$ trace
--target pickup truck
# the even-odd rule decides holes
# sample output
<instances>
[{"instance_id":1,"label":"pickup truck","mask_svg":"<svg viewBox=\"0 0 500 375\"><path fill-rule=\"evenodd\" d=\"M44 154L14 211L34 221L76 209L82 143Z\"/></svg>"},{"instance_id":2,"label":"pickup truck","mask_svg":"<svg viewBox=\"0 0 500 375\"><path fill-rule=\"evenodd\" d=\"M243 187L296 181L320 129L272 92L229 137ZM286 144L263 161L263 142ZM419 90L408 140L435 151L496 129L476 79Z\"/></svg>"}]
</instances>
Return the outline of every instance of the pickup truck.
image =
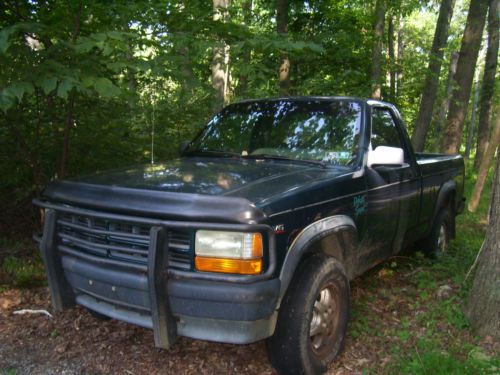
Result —
<instances>
[{"instance_id":1,"label":"pickup truck","mask_svg":"<svg viewBox=\"0 0 500 375\"><path fill-rule=\"evenodd\" d=\"M152 329L156 347L169 348L178 336L221 342L244 344L266 339L270 362L281 373L322 373L342 349L350 308L349 280L415 243L429 255L438 256L446 253L449 241L455 234L455 216L463 210L464 163L460 156L414 153L398 110L391 104L380 101L343 97L298 97L242 101L229 105L214 117L193 141L183 144L180 158L162 163L134 166L51 183L34 203L44 209L43 234L40 238L40 248L46 269L53 308L57 311L79 304L98 314Z\"/></svg>"}]
</instances>

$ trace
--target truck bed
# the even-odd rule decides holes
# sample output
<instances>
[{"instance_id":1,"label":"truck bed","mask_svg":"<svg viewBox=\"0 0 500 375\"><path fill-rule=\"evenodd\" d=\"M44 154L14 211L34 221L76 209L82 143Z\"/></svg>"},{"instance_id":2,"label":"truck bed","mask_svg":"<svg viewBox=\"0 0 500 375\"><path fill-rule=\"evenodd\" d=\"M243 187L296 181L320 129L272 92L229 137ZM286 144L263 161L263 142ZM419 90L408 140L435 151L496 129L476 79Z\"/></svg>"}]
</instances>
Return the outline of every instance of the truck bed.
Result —
<instances>
[{"instance_id":1,"label":"truck bed","mask_svg":"<svg viewBox=\"0 0 500 375\"><path fill-rule=\"evenodd\" d=\"M453 155L434 153L415 153L415 156L423 177L430 175L446 173L446 174L450 174L450 173L454 176L459 175L463 175L464 169L463 158L459 155Z\"/></svg>"},{"instance_id":2,"label":"truck bed","mask_svg":"<svg viewBox=\"0 0 500 375\"><path fill-rule=\"evenodd\" d=\"M448 160L453 160L460 159L460 155L454 155L435 153L429 153L415 152L415 156L418 164L421 165L431 163Z\"/></svg>"}]
</instances>

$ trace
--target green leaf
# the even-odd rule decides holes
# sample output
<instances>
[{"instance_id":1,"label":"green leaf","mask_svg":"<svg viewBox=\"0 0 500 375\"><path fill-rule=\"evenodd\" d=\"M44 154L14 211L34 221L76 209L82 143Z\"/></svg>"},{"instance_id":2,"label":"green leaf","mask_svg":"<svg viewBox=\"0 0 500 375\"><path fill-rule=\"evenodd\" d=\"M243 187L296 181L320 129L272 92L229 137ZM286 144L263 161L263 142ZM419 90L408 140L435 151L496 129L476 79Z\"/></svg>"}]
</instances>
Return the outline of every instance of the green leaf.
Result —
<instances>
[{"instance_id":1,"label":"green leaf","mask_svg":"<svg viewBox=\"0 0 500 375\"><path fill-rule=\"evenodd\" d=\"M2 30L0 33L0 53L5 53L10 45L9 40L9 33L6 31L8 30Z\"/></svg>"},{"instance_id":2,"label":"green leaf","mask_svg":"<svg viewBox=\"0 0 500 375\"><path fill-rule=\"evenodd\" d=\"M95 86L96 91L102 96L105 97L110 97L118 95L120 93L120 89L112 83L109 79L101 77L96 79Z\"/></svg>"},{"instance_id":3,"label":"green leaf","mask_svg":"<svg viewBox=\"0 0 500 375\"><path fill-rule=\"evenodd\" d=\"M8 90L2 90L2 91L0 94L0 109L1 109L5 112L16 103L13 97L6 92Z\"/></svg>"},{"instance_id":4,"label":"green leaf","mask_svg":"<svg viewBox=\"0 0 500 375\"><path fill-rule=\"evenodd\" d=\"M128 67L128 64L123 62L110 62L112 63L108 63L107 66L108 68L115 72L119 72Z\"/></svg>"},{"instance_id":5,"label":"green leaf","mask_svg":"<svg viewBox=\"0 0 500 375\"><path fill-rule=\"evenodd\" d=\"M324 53L325 51L325 50L322 46L315 43L309 43L308 46L309 49L314 52L319 53Z\"/></svg>"},{"instance_id":6,"label":"green leaf","mask_svg":"<svg viewBox=\"0 0 500 375\"><path fill-rule=\"evenodd\" d=\"M96 77L92 76L87 76L82 79L82 87L87 89L94 86L96 82Z\"/></svg>"},{"instance_id":7,"label":"green leaf","mask_svg":"<svg viewBox=\"0 0 500 375\"><path fill-rule=\"evenodd\" d=\"M85 53L91 51L95 46L96 48L96 42L88 38L80 38L77 43L76 42L74 49L75 47L76 52L83 53Z\"/></svg>"},{"instance_id":8,"label":"green leaf","mask_svg":"<svg viewBox=\"0 0 500 375\"><path fill-rule=\"evenodd\" d=\"M5 28L0 31L0 53L3 54L6 52L10 45L11 44L9 40L10 36L14 33L18 31L19 27L23 25L24 24L20 23Z\"/></svg>"},{"instance_id":9,"label":"green leaf","mask_svg":"<svg viewBox=\"0 0 500 375\"><path fill-rule=\"evenodd\" d=\"M50 93L56 89L57 85L57 77L46 77L48 78L44 78L41 82L40 85L46 95Z\"/></svg>"},{"instance_id":10,"label":"green leaf","mask_svg":"<svg viewBox=\"0 0 500 375\"><path fill-rule=\"evenodd\" d=\"M68 96L68 92L75 86L75 82L74 79L70 78L66 78L62 80L57 89L57 96L65 100Z\"/></svg>"},{"instance_id":11,"label":"green leaf","mask_svg":"<svg viewBox=\"0 0 500 375\"><path fill-rule=\"evenodd\" d=\"M34 87L32 83L28 82L16 82L7 88L5 93L9 96L17 98L20 101L23 97L25 93L29 94L34 92Z\"/></svg>"}]
</instances>

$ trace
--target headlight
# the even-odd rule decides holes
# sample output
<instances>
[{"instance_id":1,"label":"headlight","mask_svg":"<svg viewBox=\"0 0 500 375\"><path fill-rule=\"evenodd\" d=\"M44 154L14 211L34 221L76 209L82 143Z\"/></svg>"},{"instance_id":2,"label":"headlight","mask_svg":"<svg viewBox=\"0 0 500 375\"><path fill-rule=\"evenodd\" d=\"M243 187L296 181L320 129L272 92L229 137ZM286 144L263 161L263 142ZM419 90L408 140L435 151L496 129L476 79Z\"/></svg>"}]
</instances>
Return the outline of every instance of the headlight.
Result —
<instances>
[{"instance_id":1,"label":"headlight","mask_svg":"<svg viewBox=\"0 0 500 375\"><path fill-rule=\"evenodd\" d=\"M251 233L222 231L200 230L196 232L195 245L195 251L196 255L195 262L196 269L200 271L245 274L260 274L262 270L263 240L260 233Z\"/></svg>"}]
</instances>

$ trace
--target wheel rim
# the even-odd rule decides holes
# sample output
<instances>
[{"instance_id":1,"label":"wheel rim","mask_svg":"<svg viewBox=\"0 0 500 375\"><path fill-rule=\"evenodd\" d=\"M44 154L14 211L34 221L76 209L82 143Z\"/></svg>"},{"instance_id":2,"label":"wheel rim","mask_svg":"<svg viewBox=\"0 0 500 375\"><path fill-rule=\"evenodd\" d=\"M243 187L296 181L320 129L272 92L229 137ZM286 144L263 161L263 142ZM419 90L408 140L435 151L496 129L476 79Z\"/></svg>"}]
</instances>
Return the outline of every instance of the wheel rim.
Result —
<instances>
[{"instance_id":1,"label":"wheel rim","mask_svg":"<svg viewBox=\"0 0 500 375\"><path fill-rule=\"evenodd\" d=\"M446 254L447 252L447 241L446 228L444 224L443 223L440 227L439 233L437 247L439 255L440 254Z\"/></svg>"},{"instance_id":2,"label":"wheel rim","mask_svg":"<svg viewBox=\"0 0 500 375\"><path fill-rule=\"evenodd\" d=\"M335 337L339 321L338 314L338 310L340 294L334 284L329 283L320 291L315 301L313 308L312 316L310 324L310 338L313 351L320 356L328 352L331 346L331 342Z\"/></svg>"}]
</instances>

